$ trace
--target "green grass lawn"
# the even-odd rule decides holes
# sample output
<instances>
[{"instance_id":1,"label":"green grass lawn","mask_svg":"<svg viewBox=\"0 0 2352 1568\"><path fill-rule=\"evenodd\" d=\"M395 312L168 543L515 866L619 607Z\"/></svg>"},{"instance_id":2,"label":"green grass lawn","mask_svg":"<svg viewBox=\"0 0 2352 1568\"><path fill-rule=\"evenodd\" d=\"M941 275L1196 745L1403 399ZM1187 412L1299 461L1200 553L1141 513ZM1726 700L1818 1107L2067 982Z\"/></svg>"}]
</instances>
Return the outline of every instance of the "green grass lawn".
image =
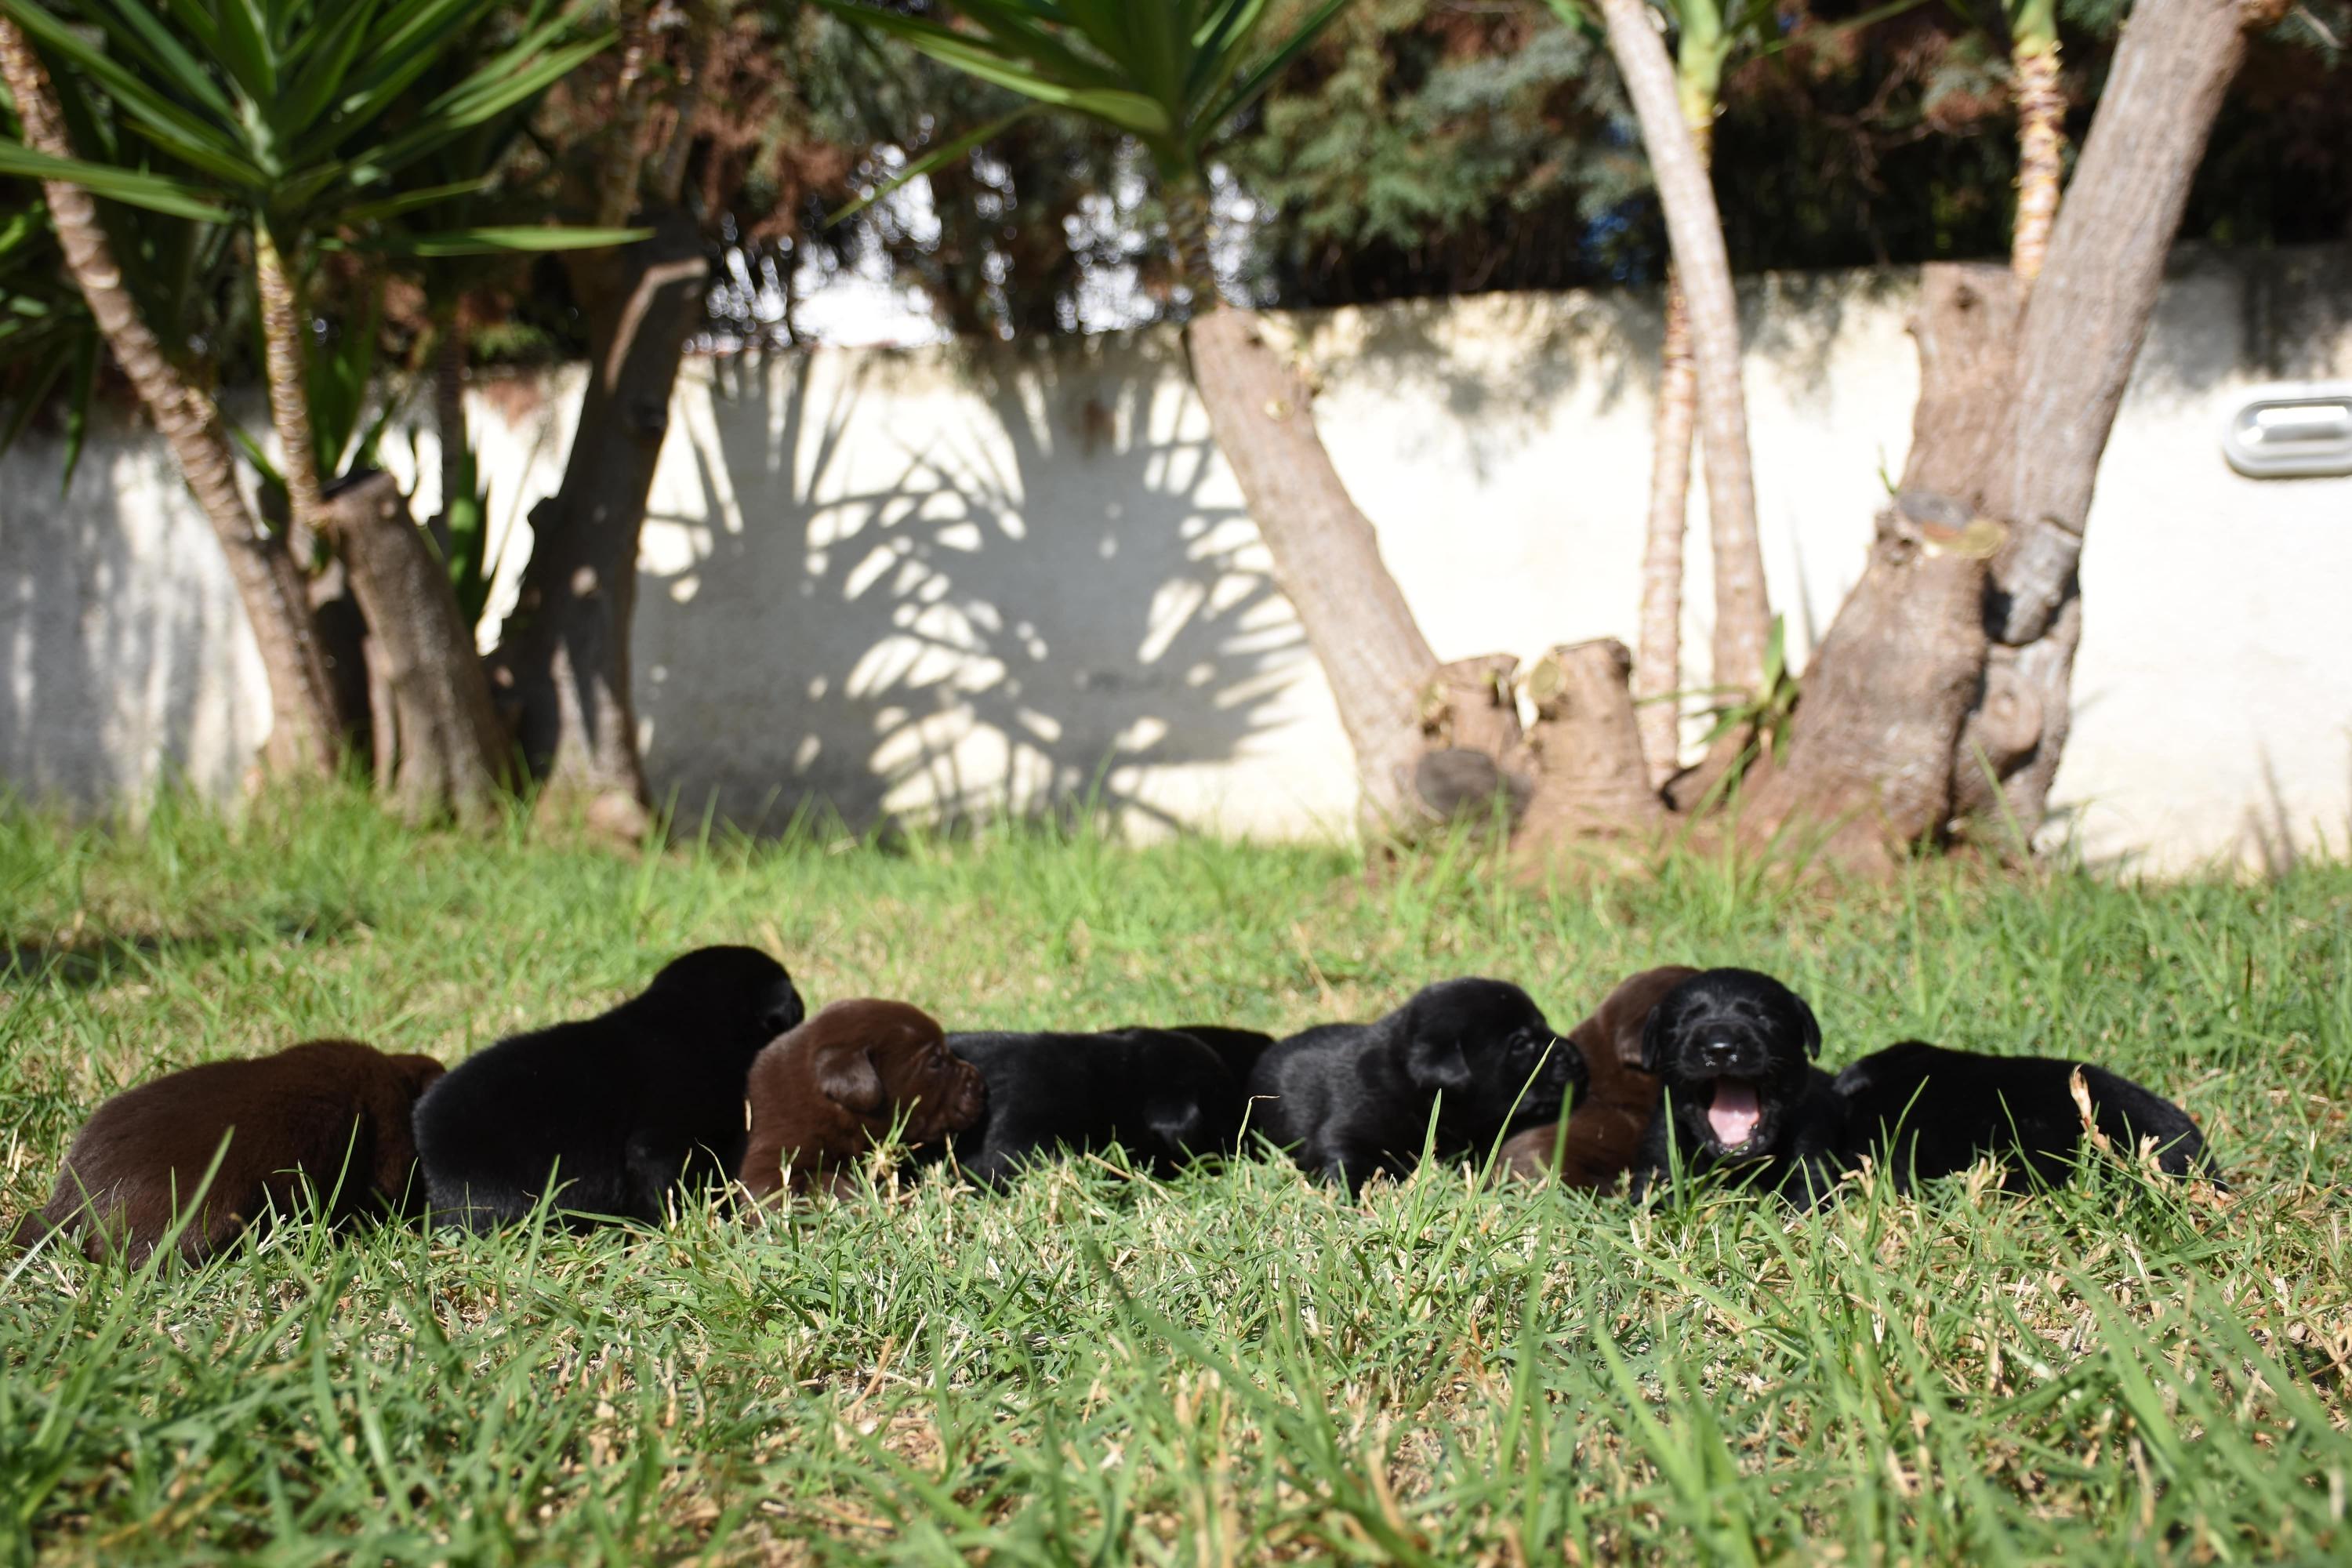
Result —
<instances>
[{"instance_id":1,"label":"green grass lawn","mask_svg":"<svg viewBox=\"0 0 2352 1568\"><path fill-rule=\"evenodd\" d=\"M1832 1067L1898 1037L2094 1058L2179 1099L2201 1121L2236 1188L2225 1208L2111 1173L2044 1199L2008 1199L1951 1182L1912 1202L1866 1188L1813 1219L1747 1197L1649 1212L1575 1194L1486 1190L1445 1169L1349 1201L1265 1163L1154 1184L1082 1164L989 1197L929 1178L889 1202L812 1205L761 1231L698 1212L661 1235L324 1237L290 1227L204 1270L126 1271L43 1255L0 1289L0 1514L16 1557L106 1563L1368 1562L2322 1560L2350 1555L2352 1275L2344 1204L2352 1062L2352 870L2307 868L2277 884L2135 887L2075 876L1994 883L1948 868L1840 897L1690 861L1647 881L1537 889L1461 850L1370 879L1346 851L1187 842L1140 851L1037 830L911 846L692 844L657 858L402 830L333 797L257 807L240 827L167 805L142 833L91 831L19 811L0 817L0 1105L6 1216L38 1203L71 1131L102 1096L172 1068L339 1033L456 1061L505 1032L609 1006L686 946L746 940L783 955L813 1005L863 993L908 998L957 1026L1227 1020L1276 1030L1384 1011L1429 978L1479 972L1519 980L1565 1028L1626 972L1661 961L1748 963L1783 975L1819 1012Z\"/></svg>"}]
</instances>

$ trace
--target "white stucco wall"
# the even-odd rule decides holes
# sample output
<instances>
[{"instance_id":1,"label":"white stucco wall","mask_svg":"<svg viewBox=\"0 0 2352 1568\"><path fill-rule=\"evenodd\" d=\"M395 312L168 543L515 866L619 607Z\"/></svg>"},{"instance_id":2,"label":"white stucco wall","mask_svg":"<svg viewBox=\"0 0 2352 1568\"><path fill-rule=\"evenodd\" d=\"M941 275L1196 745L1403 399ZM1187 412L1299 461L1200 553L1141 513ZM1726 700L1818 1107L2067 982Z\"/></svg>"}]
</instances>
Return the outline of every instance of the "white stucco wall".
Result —
<instances>
[{"instance_id":1,"label":"white stucco wall","mask_svg":"<svg viewBox=\"0 0 2352 1568\"><path fill-rule=\"evenodd\" d=\"M691 365L679 391L645 539L635 646L640 717L656 787L752 826L823 797L850 816L1034 805L1099 790L1136 821L1275 835L1342 831L1354 796L1349 752L1168 335L1030 350L839 351ZM2088 852L2170 869L2221 856L2259 862L2284 839L2342 850L2352 821L2352 479L2254 482L2228 470L2219 434L2246 387L2272 378L2352 375L2352 252L2190 258L2168 287L2103 468L2084 563L2086 627L2061 796ZM1442 658L1503 648L1530 658L1554 642L1633 633L1658 320L1647 296L1496 296L1310 320L1301 350L1323 379L1317 420ZM233 792L269 722L259 671L215 548L152 439L114 430L96 438L69 497L58 499L55 451L33 441L0 465L0 776L20 790L93 802L148 788L167 759L213 794ZM1903 275L1761 279L1748 294L1748 384L1770 587L1801 650L1824 627L1860 567L1885 474L1901 469L1916 384ZM510 594L532 502L555 488L577 398L578 372L476 392ZM1686 647L1703 668L1707 600L1703 507L1695 521ZM435 505L429 435L419 514Z\"/></svg>"}]
</instances>

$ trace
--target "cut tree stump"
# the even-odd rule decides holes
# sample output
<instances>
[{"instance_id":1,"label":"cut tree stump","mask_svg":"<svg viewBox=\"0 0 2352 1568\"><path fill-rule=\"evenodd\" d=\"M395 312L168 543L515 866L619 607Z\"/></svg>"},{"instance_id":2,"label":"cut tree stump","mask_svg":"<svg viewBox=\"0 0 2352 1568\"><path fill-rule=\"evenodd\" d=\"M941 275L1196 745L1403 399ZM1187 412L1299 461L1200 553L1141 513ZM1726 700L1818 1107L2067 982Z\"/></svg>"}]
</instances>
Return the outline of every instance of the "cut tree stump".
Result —
<instances>
[{"instance_id":1,"label":"cut tree stump","mask_svg":"<svg viewBox=\"0 0 2352 1568\"><path fill-rule=\"evenodd\" d=\"M1822 833L1829 858L1853 869L1884 870L1907 847L1944 836L1955 808L1953 754L1983 682L1989 646L1983 608L1991 560L2010 533L1985 512L1990 497L2004 481L2012 443L2013 410L2006 392L2013 374L2021 293L2015 275L1997 265L1943 265L1923 268L1921 306L1913 326L1921 363L1921 389L1902 489L1881 517L1867 567L1816 652L1804 678L1785 763L1745 795L1739 831L1752 842L1767 841L1788 826Z\"/></svg>"},{"instance_id":2,"label":"cut tree stump","mask_svg":"<svg viewBox=\"0 0 2352 1568\"><path fill-rule=\"evenodd\" d=\"M460 614L447 574L434 557L392 477L376 472L354 479L325 497L324 513L366 623L378 791L404 816L423 821L451 816L470 821L488 816L506 795L508 741L493 709L488 681Z\"/></svg>"},{"instance_id":3,"label":"cut tree stump","mask_svg":"<svg viewBox=\"0 0 2352 1568\"><path fill-rule=\"evenodd\" d=\"M1885 870L1900 849L1940 836L1952 810L1952 747L1978 689L1987 649L1980 606L1990 559L2007 531L1980 517L1955 526L1933 519L1944 499L1907 493L1884 516L1864 578L1848 597L1806 677L1786 762L1745 798L1739 827L1752 840L1766 839L1786 826L1826 833L1822 847L1835 862L1857 870Z\"/></svg>"},{"instance_id":4,"label":"cut tree stump","mask_svg":"<svg viewBox=\"0 0 2352 1568\"><path fill-rule=\"evenodd\" d=\"M1412 777L1415 805L1435 823L1481 817L1489 814L1499 796L1515 822L1527 805L1531 784L1505 764L1521 745L1522 730L1514 682L1518 662L1513 655L1493 654L1440 665L1422 689L1417 703L1423 749Z\"/></svg>"},{"instance_id":5,"label":"cut tree stump","mask_svg":"<svg viewBox=\"0 0 2352 1568\"><path fill-rule=\"evenodd\" d=\"M1554 647L1531 668L1526 684L1536 714L1523 744L1521 767L1532 776L1534 789L1519 826L1520 847L1539 851L1593 837L1654 836L1667 824L1664 802L1651 784L1630 685L1633 655L1614 638Z\"/></svg>"}]
</instances>

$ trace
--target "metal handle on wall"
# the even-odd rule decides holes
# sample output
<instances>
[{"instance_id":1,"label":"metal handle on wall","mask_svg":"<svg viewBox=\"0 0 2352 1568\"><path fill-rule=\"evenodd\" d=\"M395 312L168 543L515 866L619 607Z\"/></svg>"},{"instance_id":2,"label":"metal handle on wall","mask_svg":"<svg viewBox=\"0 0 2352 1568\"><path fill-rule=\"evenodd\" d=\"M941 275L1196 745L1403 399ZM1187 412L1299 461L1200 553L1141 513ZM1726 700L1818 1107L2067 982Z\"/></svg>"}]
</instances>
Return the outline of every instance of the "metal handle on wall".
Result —
<instances>
[{"instance_id":1,"label":"metal handle on wall","mask_svg":"<svg viewBox=\"0 0 2352 1568\"><path fill-rule=\"evenodd\" d=\"M2252 389L2230 419L2223 435L2223 451L2231 468L2243 476L2259 479L2352 476L2352 382L2275 384Z\"/></svg>"}]
</instances>

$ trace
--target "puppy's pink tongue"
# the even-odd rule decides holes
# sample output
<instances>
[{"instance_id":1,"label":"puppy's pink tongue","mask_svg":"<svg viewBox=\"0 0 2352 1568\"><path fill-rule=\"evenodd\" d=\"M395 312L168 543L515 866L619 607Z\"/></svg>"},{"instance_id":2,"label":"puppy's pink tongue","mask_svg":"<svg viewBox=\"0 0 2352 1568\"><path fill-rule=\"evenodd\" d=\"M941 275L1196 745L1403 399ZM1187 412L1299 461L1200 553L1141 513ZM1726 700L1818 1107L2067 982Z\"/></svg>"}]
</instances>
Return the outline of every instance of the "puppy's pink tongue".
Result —
<instances>
[{"instance_id":1,"label":"puppy's pink tongue","mask_svg":"<svg viewBox=\"0 0 2352 1568\"><path fill-rule=\"evenodd\" d=\"M1754 1084L1735 1079L1717 1079L1714 1097L1706 1116L1717 1141L1727 1149L1735 1149L1745 1143L1754 1132L1761 1117Z\"/></svg>"}]
</instances>

